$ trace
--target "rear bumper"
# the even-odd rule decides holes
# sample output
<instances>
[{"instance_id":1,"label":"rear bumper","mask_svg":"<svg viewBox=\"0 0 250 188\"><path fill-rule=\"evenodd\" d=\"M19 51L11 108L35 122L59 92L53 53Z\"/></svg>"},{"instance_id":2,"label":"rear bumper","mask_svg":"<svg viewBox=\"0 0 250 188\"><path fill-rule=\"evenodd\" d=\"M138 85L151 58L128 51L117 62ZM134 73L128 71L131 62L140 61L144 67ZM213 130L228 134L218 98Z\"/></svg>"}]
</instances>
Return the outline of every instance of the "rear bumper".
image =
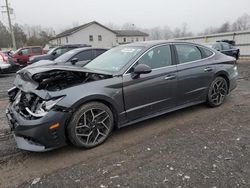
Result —
<instances>
[{"instance_id":1,"label":"rear bumper","mask_svg":"<svg viewBox=\"0 0 250 188\"><path fill-rule=\"evenodd\" d=\"M67 144L67 141L65 133L65 126L70 113L64 112L51 111L46 115L40 119L30 120L26 119L16 112L11 103L6 110L6 115L9 122L10 127L14 134L15 139L17 144L17 147L24 150L39 152L50 150L61 147ZM54 123L59 123L59 127L51 130L49 127Z\"/></svg>"},{"instance_id":2,"label":"rear bumper","mask_svg":"<svg viewBox=\"0 0 250 188\"><path fill-rule=\"evenodd\" d=\"M11 67L11 65L7 63L0 63L0 69L1 73L3 73L8 72L8 71Z\"/></svg>"},{"instance_id":3,"label":"rear bumper","mask_svg":"<svg viewBox=\"0 0 250 188\"><path fill-rule=\"evenodd\" d=\"M235 65L233 73L231 75L230 79L230 83L229 92L230 92L236 88L237 86L238 72L237 68Z\"/></svg>"}]
</instances>

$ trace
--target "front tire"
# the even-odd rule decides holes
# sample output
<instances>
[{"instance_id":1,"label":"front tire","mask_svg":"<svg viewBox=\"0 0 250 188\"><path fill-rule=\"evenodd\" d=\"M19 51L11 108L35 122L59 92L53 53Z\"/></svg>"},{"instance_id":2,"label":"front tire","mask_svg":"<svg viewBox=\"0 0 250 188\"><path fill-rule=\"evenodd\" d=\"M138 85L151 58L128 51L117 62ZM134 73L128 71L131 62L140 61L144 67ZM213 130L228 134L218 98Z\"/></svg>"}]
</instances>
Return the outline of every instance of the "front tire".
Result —
<instances>
[{"instance_id":1,"label":"front tire","mask_svg":"<svg viewBox=\"0 0 250 188\"><path fill-rule=\"evenodd\" d=\"M114 126L114 120L112 111L107 106L102 103L98 102L92 102L84 104L73 114L73 116L67 128L67 131L70 142L77 147L84 148L91 148L101 144L102 143L106 140L111 133Z\"/></svg>"},{"instance_id":2,"label":"front tire","mask_svg":"<svg viewBox=\"0 0 250 188\"><path fill-rule=\"evenodd\" d=\"M228 93L228 84L226 80L222 77L220 76L215 78L209 88L208 94L207 97L207 104L211 107L217 107L221 105L222 105L225 100Z\"/></svg>"}]
</instances>

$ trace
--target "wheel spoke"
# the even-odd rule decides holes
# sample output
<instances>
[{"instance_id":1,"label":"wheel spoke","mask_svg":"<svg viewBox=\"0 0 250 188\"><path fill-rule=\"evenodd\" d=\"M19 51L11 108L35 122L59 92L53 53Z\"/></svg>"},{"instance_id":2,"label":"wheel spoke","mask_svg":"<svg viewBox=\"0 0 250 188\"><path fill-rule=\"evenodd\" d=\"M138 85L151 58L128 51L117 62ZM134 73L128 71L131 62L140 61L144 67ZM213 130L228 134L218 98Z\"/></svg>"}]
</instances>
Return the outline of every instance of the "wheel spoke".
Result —
<instances>
[{"instance_id":1,"label":"wheel spoke","mask_svg":"<svg viewBox=\"0 0 250 188\"><path fill-rule=\"evenodd\" d=\"M87 110L82 114L82 117L78 120L78 125L75 127L76 135L82 143L87 144L95 144L107 137L110 127L111 121L109 120L110 116L105 110L96 108L92 108Z\"/></svg>"},{"instance_id":2,"label":"wheel spoke","mask_svg":"<svg viewBox=\"0 0 250 188\"><path fill-rule=\"evenodd\" d=\"M94 116L96 118L101 115L107 112L103 111L98 114Z\"/></svg>"},{"instance_id":3,"label":"wheel spoke","mask_svg":"<svg viewBox=\"0 0 250 188\"><path fill-rule=\"evenodd\" d=\"M99 134L100 136L99 131L95 138L93 142L94 144L97 140L97 139L99 136Z\"/></svg>"},{"instance_id":4,"label":"wheel spoke","mask_svg":"<svg viewBox=\"0 0 250 188\"><path fill-rule=\"evenodd\" d=\"M95 116L92 108L90 111L91 112L92 120L93 122L95 118Z\"/></svg>"},{"instance_id":5,"label":"wheel spoke","mask_svg":"<svg viewBox=\"0 0 250 188\"><path fill-rule=\"evenodd\" d=\"M89 139L93 132L94 131L91 131L88 136L87 139L86 143L88 144L89 143Z\"/></svg>"},{"instance_id":6,"label":"wheel spoke","mask_svg":"<svg viewBox=\"0 0 250 188\"><path fill-rule=\"evenodd\" d=\"M84 137L88 137L90 135L88 134L80 133L76 133L77 136Z\"/></svg>"},{"instance_id":7,"label":"wheel spoke","mask_svg":"<svg viewBox=\"0 0 250 188\"><path fill-rule=\"evenodd\" d=\"M85 125L79 125L81 126L77 126L76 129L84 128L84 127L89 129L89 126Z\"/></svg>"},{"instance_id":8,"label":"wheel spoke","mask_svg":"<svg viewBox=\"0 0 250 188\"><path fill-rule=\"evenodd\" d=\"M105 134L99 131L101 130L97 129L99 134L103 136L106 136L106 134Z\"/></svg>"}]
</instances>

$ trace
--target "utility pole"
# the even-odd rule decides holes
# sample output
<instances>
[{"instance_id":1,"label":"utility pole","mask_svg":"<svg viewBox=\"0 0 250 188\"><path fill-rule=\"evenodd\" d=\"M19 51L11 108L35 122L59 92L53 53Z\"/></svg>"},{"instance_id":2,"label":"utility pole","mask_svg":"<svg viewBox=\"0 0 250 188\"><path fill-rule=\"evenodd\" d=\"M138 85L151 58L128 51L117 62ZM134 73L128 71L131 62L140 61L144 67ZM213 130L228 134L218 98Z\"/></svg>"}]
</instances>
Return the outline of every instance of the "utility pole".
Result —
<instances>
[{"instance_id":1,"label":"utility pole","mask_svg":"<svg viewBox=\"0 0 250 188\"><path fill-rule=\"evenodd\" d=\"M9 27L11 35L12 41L12 45L14 50L16 50L16 44L15 37L11 22L10 14L8 0L5 0L6 4L7 13L8 17Z\"/></svg>"}]
</instances>

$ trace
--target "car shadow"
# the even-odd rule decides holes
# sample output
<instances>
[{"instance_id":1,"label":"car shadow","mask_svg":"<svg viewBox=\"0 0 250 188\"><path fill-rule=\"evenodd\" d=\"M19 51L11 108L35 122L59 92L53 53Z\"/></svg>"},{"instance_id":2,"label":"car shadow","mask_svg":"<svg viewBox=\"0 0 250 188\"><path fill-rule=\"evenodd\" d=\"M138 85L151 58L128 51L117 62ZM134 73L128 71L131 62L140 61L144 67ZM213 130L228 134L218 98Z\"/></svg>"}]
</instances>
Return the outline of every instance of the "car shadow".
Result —
<instances>
[{"instance_id":1,"label":"car shadow","mask_svg":"<svg viewBox=\"0 0 250 188\"><path fill-rule=\"evenodd\" d=\"M165 122L169 122L174 121L179 118L181 117L186 118L184 117L188 115L202 110L210 109L205 104L201 104L190 107L189 107L172 112L165 114L137 123L118 129L115 129L109 139L105 142L99 146L91 149L83 149L77 148L70 144L67 146L53 150L45 152L39 153L32 152L28 152L30 156L37 157L51 157L59 155L71 155L74 153L85 153L84 151L88 152L89 151L94 152L92 151L97 152L113 146L116 147L111 143L117 143L121 141L119 140L123 140L134 136L128 136L131 134L139 134L143 132L147 129L152 130L157 124L161 124Z\"/></svg>"}]
</instances>

